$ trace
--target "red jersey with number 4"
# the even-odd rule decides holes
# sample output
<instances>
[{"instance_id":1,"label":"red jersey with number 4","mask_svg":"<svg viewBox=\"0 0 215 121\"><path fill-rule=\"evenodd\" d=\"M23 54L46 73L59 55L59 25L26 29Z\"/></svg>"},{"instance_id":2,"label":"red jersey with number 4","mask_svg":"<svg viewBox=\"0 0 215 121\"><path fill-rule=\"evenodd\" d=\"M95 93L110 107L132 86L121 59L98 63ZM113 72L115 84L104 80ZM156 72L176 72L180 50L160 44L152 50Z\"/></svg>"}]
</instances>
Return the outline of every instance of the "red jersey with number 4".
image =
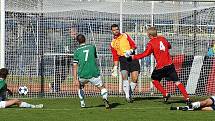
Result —
<instances>
[{"instance_id":1,"label":"red jersey with number 4","mask_svg":"<svg viewBox=\"0 0 215 121\"><path fill-rule=\"evenodd\" d=\"M156 67L156 69L160 69L164 67L165 66L171 65L172 64L172 60L169 52L169 49L171 49L171 45L170 44L165 38L166 37L161 36L157 36L157 37L152 38L147 45L146 50L142 53L138 54L134 56L133 55L133 59L140 59L145 57L151 54L152 52L154 56L157 64Z\"/></svg>"}]
</instances>

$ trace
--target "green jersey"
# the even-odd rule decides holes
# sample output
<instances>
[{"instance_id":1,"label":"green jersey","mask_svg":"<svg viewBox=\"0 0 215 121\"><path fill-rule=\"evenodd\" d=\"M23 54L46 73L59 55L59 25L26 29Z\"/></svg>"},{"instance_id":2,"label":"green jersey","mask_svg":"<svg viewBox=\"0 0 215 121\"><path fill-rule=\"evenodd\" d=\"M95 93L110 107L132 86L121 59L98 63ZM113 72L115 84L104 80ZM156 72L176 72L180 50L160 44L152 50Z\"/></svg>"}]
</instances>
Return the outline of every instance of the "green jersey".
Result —
<instances>
[{"instance_id":1,"label":"green jersey","mask_svg":"<svg viewBox=\"0 0 215 121\"><path fill-rule=\"evenodd\" d=\"M100 76L100 72L98 67L96 63L97 54L96 51L96 47L94 45L88 44L84 44L82 45L81 45L75 50L74 55L74 59L73 63L78 63L78 74L79 78L89 79L93 77L97 77Z\"/></svg>"},{"instance_id":2,"label":"green jersey","mask_svg":"<svg viewBox=\"0 0 215 121\"><path fill-rule=\"evenodd\" d=\"M6 98L7 85L5 81L6 80L0 79L0 101L4 101Z\"/></svg>"}]
</instances>

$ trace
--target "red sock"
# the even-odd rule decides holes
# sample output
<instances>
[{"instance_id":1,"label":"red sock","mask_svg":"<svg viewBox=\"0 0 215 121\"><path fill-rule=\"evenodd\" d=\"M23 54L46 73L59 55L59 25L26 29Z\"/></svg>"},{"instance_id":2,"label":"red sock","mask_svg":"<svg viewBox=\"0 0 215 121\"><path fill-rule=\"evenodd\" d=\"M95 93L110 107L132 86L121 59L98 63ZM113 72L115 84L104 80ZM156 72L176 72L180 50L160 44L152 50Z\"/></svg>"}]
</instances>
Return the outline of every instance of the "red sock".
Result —
<instances>
[{"instance_id":1,"label":"red sock","mask_svg":"<svg viewBox=\"0 0 215 121\"><path fill-rule=\"evenodd\" d=\"M159 81L155 80L152 81L152 82L157 89L164 95L162 96L166 96L166 92L162 86Z\"/></svg>"},{"instance_id":2,"label":"red sock","mask_svg":"<svg viewBox=\"0 0 215 121\"><path fill-rule=\"evenodd\" d=\"M188 97L189 99L189 97L185 88L181 82L179 85L178 83L178 87L185 99L185 101Z\"/></svg>"}]
</instances>

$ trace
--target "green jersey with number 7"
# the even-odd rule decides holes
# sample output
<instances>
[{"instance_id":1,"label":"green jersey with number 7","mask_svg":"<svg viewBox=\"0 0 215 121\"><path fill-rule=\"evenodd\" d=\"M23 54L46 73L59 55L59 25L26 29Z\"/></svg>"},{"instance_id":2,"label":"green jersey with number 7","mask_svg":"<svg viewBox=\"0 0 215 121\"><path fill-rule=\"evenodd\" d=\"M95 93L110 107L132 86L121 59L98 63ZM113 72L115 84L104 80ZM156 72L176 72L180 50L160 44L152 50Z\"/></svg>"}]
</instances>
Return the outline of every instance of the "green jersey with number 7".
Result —
<instances>
[{"instance_id":1,"label":"green jersey with number 7","mask_svg":"<svg viewBox=\"0 0 215 121\"><path fill-rule=\"evenodd\" d=\"M78 65L78 76L79 78L88 79L95 77L101 76L100 75L100 71L96 63L97 54L96 49L97 48L93 45L89 44L82 44L75 50L74 55L74 59L73 63L77 63Z\"/></svg>"}]
</instances>

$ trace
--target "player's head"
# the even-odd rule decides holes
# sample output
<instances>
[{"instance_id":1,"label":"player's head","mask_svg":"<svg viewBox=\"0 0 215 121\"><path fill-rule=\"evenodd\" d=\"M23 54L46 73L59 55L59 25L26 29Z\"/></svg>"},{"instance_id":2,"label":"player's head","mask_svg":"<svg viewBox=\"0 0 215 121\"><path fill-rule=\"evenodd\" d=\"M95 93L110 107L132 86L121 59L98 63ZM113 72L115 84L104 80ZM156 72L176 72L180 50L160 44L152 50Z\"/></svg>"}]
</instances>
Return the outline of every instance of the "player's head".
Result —
<instances>
[{"instance_id":1,"label":"player's head","mask_svg":"<svg viewBox=\"0 0 215 121\"><path fill-rule=\"evenodd\" d=\"M150 38L156 37L157 35L157 29L154 27L149 27L147 30L147 36Z\"/></svg>"},{"instance_id":2,"label":"player's head","mask_svg":"<svg viewBox=\"0 0 215 121\"><path fill-rule=\"evenodd\" d=\"M215 40L212 40L212 47L215 47Z\"/></svg>"},{"instance_id":3,"label":"player's head","mask_svg":"<svg viewBox=\"0 0 215 121\"><path fill-rule=\"evenodd\" d=\"M71 28L70 30L70 34L72 39L75 40L77 35L77 31L76 28Z\"/></svg>"},{"instance_id":4,"label":"player's head","mask_svg":"<svg viewBox=\"0 0 215 121\"><path fill-rule=\"evenodd\" d=\"M9 74L8 69L4 68L1 68L0 71L0 78L6 79L7 75Z\"/></svg>"},{"instance_id":5,"label":"player's head","mask_svg":"<svg viewBox=\"0 0 215 121\"><path fill-rule=\"evenodd\" d=\"M119 27L117 24L112 24L111 26L111 30L114 36L116 36L120 34Z\"/></svg>"},{"instance_id":6,"label":"player's head","mask_svg":"<svg viewBox=\"0 0 215 121\"><path fill-rule=\"evenodd\" d=\"M86 40L84 35L83 34L79 34L76 38L79 43L80 44L85 43Z\"/></svg>"}]
</instances>

